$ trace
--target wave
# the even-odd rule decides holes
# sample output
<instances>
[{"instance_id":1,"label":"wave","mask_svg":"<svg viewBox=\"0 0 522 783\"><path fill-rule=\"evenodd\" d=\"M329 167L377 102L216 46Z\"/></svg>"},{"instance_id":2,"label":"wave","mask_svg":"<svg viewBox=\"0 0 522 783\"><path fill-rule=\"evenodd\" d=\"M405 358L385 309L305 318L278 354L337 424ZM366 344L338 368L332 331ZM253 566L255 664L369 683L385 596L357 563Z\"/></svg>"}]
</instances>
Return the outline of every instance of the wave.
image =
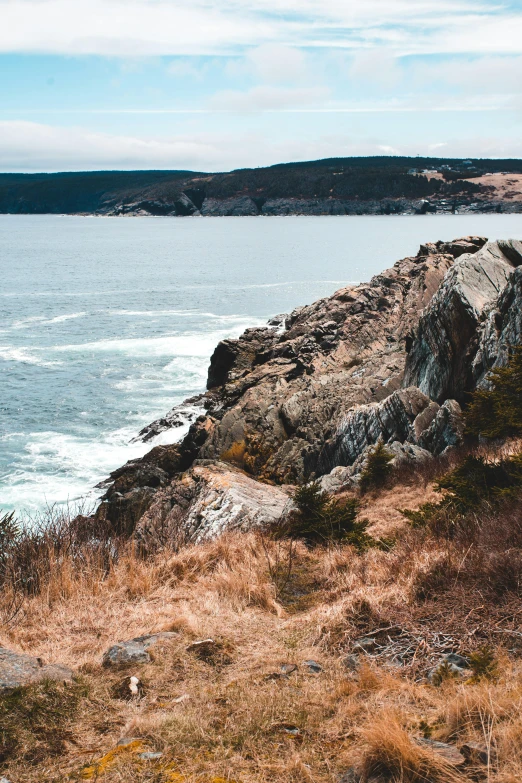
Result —
<instances>
[{"instance_id":1,"label":"wave","mask_svg":"<svg viewBox=\"0 0 522 783\"><path fill-rule=\"evenodd\" d=\"M10 329L19 329L30 328L31 326L36 324L41 325L47 325L61 323L66 321L83 317L87 315L87 312L77 312L75 313L65 314L51 318L44 316L36 316L30 317L16 321L11 325Z\"/></svg>"},{"instance_id":2,"label":"wave","mask_svg":"<svg viewBox=\"0 0 522 783\"><path fill-rule=\"evenodd\" d=\"M203 357L208 359L219 341L239 334L247 327L252 326L264 324L264 320L248 318L242 323L237 322L235 330L228 329L216 330L211 332L163 335L158 337L106 339L93 342L55 346L51 349L56 352L76 353L93 352L122 353L137 357Z\"/></svg>"},{"instance_id":3,"label":"wave","mask_svg":"<svg viewBox=\"0 0 522 783\"><path fill-rule=\"evenodd\" d=\"M7 361L12 361L36 366L47 367L51 367L61 365L62 361L48 361L34 355L31 351L32 350L24 347L16 348L9 346L0 346L0 359Z\"/></svg>"}]
</instances>

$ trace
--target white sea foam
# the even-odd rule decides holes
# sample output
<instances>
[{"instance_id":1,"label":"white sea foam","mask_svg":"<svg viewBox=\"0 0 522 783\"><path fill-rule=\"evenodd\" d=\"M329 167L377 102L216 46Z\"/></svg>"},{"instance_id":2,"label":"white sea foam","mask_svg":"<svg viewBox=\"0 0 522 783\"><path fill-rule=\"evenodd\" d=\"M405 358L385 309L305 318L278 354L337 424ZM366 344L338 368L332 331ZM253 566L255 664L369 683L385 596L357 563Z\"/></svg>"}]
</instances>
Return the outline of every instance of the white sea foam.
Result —
<instances>
[{"instance_id":1,"label":"white sea foam","mask_svg":"<svg viewBox=\"0 0 522 783\"><path fill-rule=\"evenodd\" d=\"M30 317L16 321L11 325L11 329L19 330L20 329L26 329L36 325L47 325L60 323L86 316L87 312L83 311L69 314L65 314L51 318L44 316L36 316Z\"/></svg>"},{"instance_id":2,"label":"white sea foam","mask_svg":"<svg viewBox=\"0 0 522 783\"><path fill-rule=\"evenodd\" d=\"M237 322L233 330L229 328L210 332L177 333L155 337L108 339L85 343L54 346L52 350L60 353L65 352L77 353L94 352L120 353L141 358L150 356L161 357L209 357L220 340L239 334L247 327L256 325L256 319L259 325L263 324L264 320L251 318L242 322Z\"/></svg>"},{"instance_id":3,"label":"white sea foam","mask_svg":"<svg viewBox=\"0 0 522 783\"><path fill-rule=\"evenodd\" d=\"M44 367L52 367L63 363L60 361L49 361L35 355L32 351L37 350L24 347L0 346L0 360L17 362Z\"/></svg>"}]
</instances>

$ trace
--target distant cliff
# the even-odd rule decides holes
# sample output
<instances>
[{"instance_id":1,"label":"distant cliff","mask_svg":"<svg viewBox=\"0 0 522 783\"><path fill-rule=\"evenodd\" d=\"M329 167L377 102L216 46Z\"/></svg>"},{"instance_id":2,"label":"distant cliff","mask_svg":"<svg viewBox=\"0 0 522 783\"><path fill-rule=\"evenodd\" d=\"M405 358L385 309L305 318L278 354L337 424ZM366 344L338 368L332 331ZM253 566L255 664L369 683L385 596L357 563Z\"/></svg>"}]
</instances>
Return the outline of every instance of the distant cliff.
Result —
<instances>
[{"instance_id":1,"label":"distant cliff","mask_svg":"<svg viewBox=\"0 0 522 783\"><path fill-rule=\"evenodd\" d=\"M23 214L87 214L119 216L200 216L410 214L466 212L522 212L522 160L463 160L431 158L363 157L331 159L214 174L183 171L88 172L45 174L0 174L0 213Z\"/></svg>"}]
</instances>

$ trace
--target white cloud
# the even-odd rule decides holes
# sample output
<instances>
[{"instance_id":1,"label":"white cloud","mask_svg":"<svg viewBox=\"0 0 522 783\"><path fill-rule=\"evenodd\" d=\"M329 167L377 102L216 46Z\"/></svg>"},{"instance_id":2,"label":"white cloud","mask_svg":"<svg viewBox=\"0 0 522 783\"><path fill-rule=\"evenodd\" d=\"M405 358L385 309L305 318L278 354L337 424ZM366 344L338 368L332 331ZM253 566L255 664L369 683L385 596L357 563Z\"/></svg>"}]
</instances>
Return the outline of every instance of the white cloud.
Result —
<instances>
[{"instance_id":1,"label":"white cloud","mask_svg":"<svg viewBox=\"0 0 522 783\"><path fill-rule=\"evenodd\" d=\"M311 87L280 87L269 85L260 85L246 91L224 90L215 94L210 101L211 108L219 111L246 112L273 111L289 109L312 107L318 103L323 105L330 93L329 88L323 86Z\"/></svg>"},{"instance_id":2,"label":"white cloud","mask_svg":"<svg viewBox=\"0 0 522 783\"><path fill-rule=\"evenodd\" d=\"M230 53L267 43L302 46L360 47L366 45L387 44L406 51L522 51L522 14L508 14L490 0L361 0L248 0L194 0L189 4L184 0L0 0L0 52L49 52L67 54L99 54L125 57L159 55Z\"/></svg>"},{"instance_id":3,"label":"white cloud","mask_svg":"<svg viewBox=\"0 0 522 783\"><path fill-rule=\"evenodd\" d=\"M247 54L246 59L253 69L256 76L265 84L284 84L293 83L305 80L308 74L308 67L305 53L295 47L291 47L276 43L268 43L252 49Z\"/></svg>"},{"instance_id":4,"label":"white cloud","mask_svg":"<svg viewBox=\"0 0 522 783\"><path fill-rule=\"evenodd\" d=\"M376 131L376 137L362 140L338 133L316 135L310 139L269 137L263 133L214 134L204 133L163 138L150 138L94 133L80 127L67 128L18 121L14 122L0 122L0 171L66 171L112 169L189 169L203 171L221 171L244 167L262 166L290 160L307 160L339 156L393 154L443 154L447 156L522 157L522 141L519 137L501 140L490 137L454 139L450 136L444 141L423 140L406 144L389 144L382 136L385 132L381 128Z\"/></svg>"},{"instance_id":5,"label":"white cloud","mask_svg":"<svg viewBox=\"0 0 522 783\"><path fill-rule=\"evenodd\" d=\"M383 48L377 47L371 49L359 51L355 55L351 63L349 70L349 74L352 80L374 83L383 88L390 88L396 85L400 79L402 75L398 60L394 55L393 51Z\"/></svg>"},{"instance_id":6,"label":"white cloud","mask_svg":"<svg viewBox=\"0 0 522 783\"><path fill-rule=\"evenodd\" d=\"M454 58L438 62L422 63L417 65L414 72L416 81L422 85L443 82L449 86L461 88L475 94L494 94L517 93L522 92L522 56L488 56L470 59Z\"/></svg>"}]
</instances>

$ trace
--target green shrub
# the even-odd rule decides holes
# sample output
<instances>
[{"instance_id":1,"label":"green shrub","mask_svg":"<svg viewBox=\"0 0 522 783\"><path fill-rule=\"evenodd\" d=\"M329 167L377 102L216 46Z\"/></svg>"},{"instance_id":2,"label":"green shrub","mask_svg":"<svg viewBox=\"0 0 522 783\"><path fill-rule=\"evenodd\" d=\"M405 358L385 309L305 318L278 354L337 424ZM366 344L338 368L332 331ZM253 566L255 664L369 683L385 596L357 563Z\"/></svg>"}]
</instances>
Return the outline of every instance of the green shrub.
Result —
<instances>
[{"instance_id":1,"label":"green shrub","mask_svg":"<svg viewBox=\"0 0 522 783\"><path fill-rule=\"evenodd\" d=\"M497 658L493 650L487 646L483 646L470 655L470 666L474 680L478 681L482 679L495 679L498 675L498 663Z\"/></svg>"},{"instance_id":2,"label":"green shrub","mask_svg":"<svg viewBox=\"0 0 522 783\"><path fill-rule=\"evenodd\" d=\"M293 496L293 500L296 507L295 511L290 513L281 529L282 534L286 537L303 539L310 546L332 542L343 542L353 544L357 549L362 550L377 543L365 532L369 523L365 520L358 520L359 504L356 499L338 500L331 498L326 492L322 491L319 482L313 483L297 488Z\"/></svg>"},{"instance_id":3,"label":"green shrub","mask_svg":"<svg viewBox=\"0 0 522 783\"><path fill-rule=\"evenodd\" d=\"M363 494L371 489L382 487L390 474L392 469L391 462L395 455L385 447L383 442L380 439L373 449L369 452L365 467L360 475L359 484L360 490Z\"/></svg>"},{"instance_id":4,"label":"green shrub","mask_svg":"<svg viewBox=\"0 0 522 783\"><path fill-rule=\"evenodd\" d=\"M430 502L423 505L416 511L400 510L410 521L415 528L435 523L443 517L449 515L455 520L477 510L484 504L495 504L502 500L517 496L522 488L522 453L497 462L488 462L482 457L469 456L459 465L436 481L435 486L437 491L447 493L439 503Z\"/></svg>"},{"instance_id":5,"label":"green shrub","mask_svg":"<svg viewBox=\"0 0 522 783\"><path fill-rule=\"evenodd\" d=\"M488 390L479 389L474 392L469 406L466 413L466 423L468 432L473 435L489 438L505 437L522 433L522 346L517 346L511 353L507 366L494 369L490 374L488 379L493 387Z\"/></svg>"}]
</instances>

